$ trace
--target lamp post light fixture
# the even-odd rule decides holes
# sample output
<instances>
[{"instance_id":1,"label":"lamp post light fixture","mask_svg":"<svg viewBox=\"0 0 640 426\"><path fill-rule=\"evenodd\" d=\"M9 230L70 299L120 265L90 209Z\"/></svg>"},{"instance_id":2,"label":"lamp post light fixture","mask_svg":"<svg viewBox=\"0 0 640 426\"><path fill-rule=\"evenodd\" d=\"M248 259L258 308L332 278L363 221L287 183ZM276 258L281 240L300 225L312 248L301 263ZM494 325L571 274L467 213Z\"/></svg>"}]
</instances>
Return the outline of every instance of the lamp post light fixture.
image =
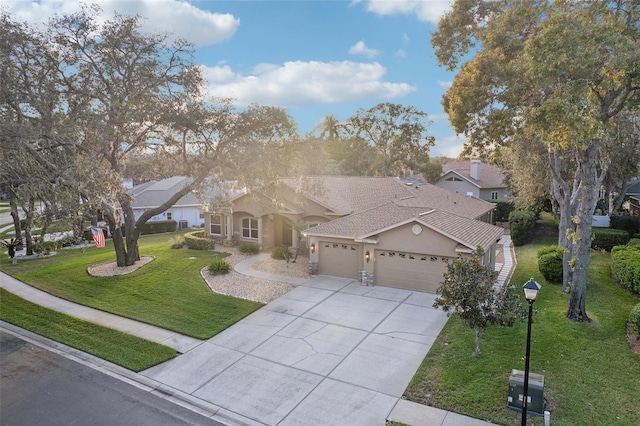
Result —
<instances>
[{"instance_id":1,"label":"lamp post light fixture","mask_svg":"<svg viewBox=\"0 0 640 426\"><path fill-rule=\"evenodd\" d=\"M530 354L531 331L532 315L532 307L537 297L538 292L541 287L532 277L528 282L523 285L523 287L525 298L529 304L527 337L525 363L524 382L522 408L522 418L521 425L526 426L526 421L528 405L528 394L529 376Z\"/></svg>"}]
</instances>

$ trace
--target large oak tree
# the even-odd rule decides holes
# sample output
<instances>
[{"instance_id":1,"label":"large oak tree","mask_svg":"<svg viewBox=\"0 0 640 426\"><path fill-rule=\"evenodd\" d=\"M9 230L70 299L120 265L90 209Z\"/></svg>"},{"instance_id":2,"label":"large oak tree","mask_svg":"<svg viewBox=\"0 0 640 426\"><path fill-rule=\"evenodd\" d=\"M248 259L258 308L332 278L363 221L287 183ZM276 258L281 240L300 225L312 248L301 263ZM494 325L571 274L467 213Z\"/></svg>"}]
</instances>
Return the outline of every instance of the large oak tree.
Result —
<instances>
[{"instance_id":1,"label":"large oak tree","mask_svg":"<svg viewBox=\"0 0 640 426\"><path fill-rule=\"evenodd\" d=\"M640 3L630 0L606 1L502 1L458 0L440 22L432 40L439 62L453 71L462 63L451 87L443 98L443 104L456 131L467 136L469 149L488 150L527 139L521 136L537 138L546 144L554 183L564 194L563 225L569 232L567 242L573 246L573 275L566 317L578 321L589 321L586 310L586 290L592 226L591 218L597 201L598 190L603 181L610 163L603 153L609 132L615 127L613 118L640 95ZM577 166L573 182L563 179L557 167L559 157L571 158Z\"/></svg>"},{"instance_id":2,"label":"large oak tree","mask_svg":"<svg viewBox=\"0 0 640 426\"><path fill-rule=\"evenodd\" d=\"M54 176L57 183L75 191L92 208L100 209L111 229L118 266L131 265L139 260L138 239L143 225L154 216L160 214L189 192L197 188L213 173L224 179L225 172L242 166L238 152L251 153L254 159L260 158L260 149L269 146L285 132L295 131L286 115L279 109L253 106L241 112L235 111L230 100L208 100L202 94L203 80L198 66L193 63L193 46L182 39L171 42L168 34L149 34L142 32L140 17L118 15L106 20L98 19L99 11L90 6L78 13L56 17L43 29L30 27L6 14L2 15L2 48L9 60L2 63L3 99L3 125L17 129L11 142L28 153L42 169ZM163 155L193 180L163 204L146 211L136 219L132 207L132 198L123 185L123 175L128 156L145 154L151 151ZM24 129L37 128L36 137L22 137ZM11 76L11 84L4 84L4 76ZM254 173L245 180L257 180Z\"/></svg>"}]
</instances>

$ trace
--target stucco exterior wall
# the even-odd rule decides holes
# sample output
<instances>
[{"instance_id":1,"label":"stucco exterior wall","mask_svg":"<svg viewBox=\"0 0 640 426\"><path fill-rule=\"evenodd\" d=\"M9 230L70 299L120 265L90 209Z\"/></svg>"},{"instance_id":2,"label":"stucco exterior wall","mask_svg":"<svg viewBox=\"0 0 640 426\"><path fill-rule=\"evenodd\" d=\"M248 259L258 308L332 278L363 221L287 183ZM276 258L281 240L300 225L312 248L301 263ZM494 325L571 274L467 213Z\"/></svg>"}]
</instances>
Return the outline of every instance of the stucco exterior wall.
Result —
<instances>
[{"instance_id":1,"label":"stucco exterior wall","mask_svg":"<svg viewBox=\"0 0 640 426\"><path fill-rule=\"evenodd\" d=\"M446 190L464 195L470 194L475 197L480 198L480 189L476 186L465 180L459 181L446 181L446 178L453 176L458 176L453 174L445 174L436 184L436 186Z\"/></svg>"}]
</instances>

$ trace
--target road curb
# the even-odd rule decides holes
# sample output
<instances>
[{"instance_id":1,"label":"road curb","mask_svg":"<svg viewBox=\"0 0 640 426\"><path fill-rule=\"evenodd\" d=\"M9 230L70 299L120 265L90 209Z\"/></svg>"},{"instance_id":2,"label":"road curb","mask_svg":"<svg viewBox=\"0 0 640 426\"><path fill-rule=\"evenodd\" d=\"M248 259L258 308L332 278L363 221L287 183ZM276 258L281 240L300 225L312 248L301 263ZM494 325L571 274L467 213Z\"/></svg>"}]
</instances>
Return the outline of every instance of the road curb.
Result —
<instances>
[{"instance_id":1,"label":"road curb","mask_svg":"<svg viewBox=\"0 0 640 426\"><path fill-rule=\"evenodd\" d=\"M0 331L19 337L32 344L77 362L157 396L189 410L229 426L245 426L263 424L234 413L230 412L212 404L168 386L145 376L92 355L1 320L0 321Z\"/></svg>"}]
</instances>

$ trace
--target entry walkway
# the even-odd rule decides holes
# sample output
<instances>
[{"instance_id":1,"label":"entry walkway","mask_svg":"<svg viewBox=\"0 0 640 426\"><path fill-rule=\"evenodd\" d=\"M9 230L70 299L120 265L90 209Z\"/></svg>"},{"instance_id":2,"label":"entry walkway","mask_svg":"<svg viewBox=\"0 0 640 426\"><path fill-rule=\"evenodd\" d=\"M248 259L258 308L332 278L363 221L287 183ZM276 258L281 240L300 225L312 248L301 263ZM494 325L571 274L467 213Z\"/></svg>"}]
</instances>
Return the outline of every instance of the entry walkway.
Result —
<instances>
[{"instance_id":1,"label":"entry walkway","mask_svg":"<svg viewBox=\"0 0 640 426\"><path fill-rule=\"evenodd\" d=\"M11 292L41 305L176 348L183 355L137 374L116 369L120 374L152 392L162 394L178 403L190 405L203 414L231 424L266 425L384 425L388 419L416 426L482 426L490 423L404 400L401 395L447 320L446 313L432 307L436 295L382 287L366 287L355 281L337 277L317 276L308 280L280 276L253 270L250 266L261 259L259 255L236 265L237 272L290 283L299 286L206 342L62 300L0 273L0 286Z\"/></svg>"}]
</instances>

